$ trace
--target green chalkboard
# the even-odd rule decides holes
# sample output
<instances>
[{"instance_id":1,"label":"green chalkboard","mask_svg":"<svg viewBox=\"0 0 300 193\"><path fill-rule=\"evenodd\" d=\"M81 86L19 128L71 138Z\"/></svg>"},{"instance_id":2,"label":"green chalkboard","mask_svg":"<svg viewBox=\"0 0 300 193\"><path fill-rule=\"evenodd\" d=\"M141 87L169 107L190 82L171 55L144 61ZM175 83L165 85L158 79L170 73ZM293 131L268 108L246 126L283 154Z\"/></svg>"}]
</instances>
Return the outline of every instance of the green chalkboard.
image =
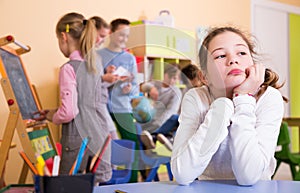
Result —
<instances>
[{"instance_id":1,"label":"green chalkboard","mask_svg":"<svg viewBox=\"0 0 300 193\"><path fill-rule=\"evenodd\" d=\"M7 75L12 87L15 96L23 119L24 120L32 119L33 115L34 112L38 111L38 107L30 86L29 82L25 73L23 66L21 62L20 57L8 51L1 48L0 49L0 55Z\"/></svg>"}]
</instances>

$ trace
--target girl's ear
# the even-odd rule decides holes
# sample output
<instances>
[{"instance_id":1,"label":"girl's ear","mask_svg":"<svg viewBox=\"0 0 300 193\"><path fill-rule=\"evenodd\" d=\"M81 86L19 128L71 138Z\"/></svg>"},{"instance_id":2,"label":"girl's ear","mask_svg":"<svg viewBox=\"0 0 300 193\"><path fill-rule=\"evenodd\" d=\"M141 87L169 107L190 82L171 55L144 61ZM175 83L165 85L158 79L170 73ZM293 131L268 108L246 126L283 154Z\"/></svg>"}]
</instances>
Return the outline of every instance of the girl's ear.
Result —
<instances>
[{"instance_id":1,"label":"girl's ear","mask_svg":"<svg viewBox=\"0 0 300 193\"><path fill-rule=\"evenodd\" d=\"M61 37L63 41L67 41L67 36L66 32L61 32Z\"/></svg>"},{"instance_id":2,"label":"girl's ear","mask_svg":"<svg viewBox=\"0 0 300 193\"><path fill-rule=\"evenodd\" d=\"M201 69L198 73L200 81L205 85L208 85L208 81L205 74Z\"/></svg>"}]
</instances>

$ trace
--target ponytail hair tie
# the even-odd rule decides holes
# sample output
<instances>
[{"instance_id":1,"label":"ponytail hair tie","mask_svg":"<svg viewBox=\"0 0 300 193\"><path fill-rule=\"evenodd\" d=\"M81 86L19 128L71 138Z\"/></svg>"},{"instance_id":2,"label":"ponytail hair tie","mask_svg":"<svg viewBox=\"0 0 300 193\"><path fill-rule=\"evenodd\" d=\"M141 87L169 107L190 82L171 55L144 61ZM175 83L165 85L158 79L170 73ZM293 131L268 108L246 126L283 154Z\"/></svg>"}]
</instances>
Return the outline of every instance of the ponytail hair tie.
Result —
<instances>
[{"instance_id":1,"label":"ponytail hair tie","mask_svg":"<svg viewBox=\"0 0 300 193\"><path fill-rule=\"evenodd\" d=\"M70 29L70 25L68 24L66 24L66 33L69 33Z\"/></svg>"},{"instance_id":2,"label":"ponytail hair tie","mask_svg":"<svg viewBox=\"0 0 300 193\"><path fill-rule=\"evenodd\" d=\"M84 19L83 22L84 27L86 25L88 20Z\"/></svg>"}]
</instances>

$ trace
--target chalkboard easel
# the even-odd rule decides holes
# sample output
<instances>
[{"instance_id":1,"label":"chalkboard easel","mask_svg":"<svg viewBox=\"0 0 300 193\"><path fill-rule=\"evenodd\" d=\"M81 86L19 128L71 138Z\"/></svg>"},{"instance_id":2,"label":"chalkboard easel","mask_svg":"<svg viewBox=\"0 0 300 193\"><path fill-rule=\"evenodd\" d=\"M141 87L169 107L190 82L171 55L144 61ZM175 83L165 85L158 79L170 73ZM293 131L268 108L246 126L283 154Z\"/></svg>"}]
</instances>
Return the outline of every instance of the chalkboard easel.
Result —
<instances>
[{"instance_id":1,"label":"chalkboard easel","mask_svg":"<svg viewBox=\"0 0 300 193\"><path fill-rule=\"evenodd\" d=\"M20 55L30 51L30 46L25 46L15 40L14 37L9 35L5 37L0 38L0 70L2 77L1 84L9 109L9 114L0 148L0 175L2 177L10 146L15 130L16 129L24 151L32 163L36 163L35 153L28 135L28 129L34 130L48 128L47 122L36 122L32 120L34 112L40 110L40 106L36 94L31 85L27 75L22 61ZM19 183L24 183L26 179L28 168L24 162L21 174L19 179ZM14 43L19 48L14 49L6 44ZM49 128L51 144L55 144L52 137L51 132Z\"/></svg>"}]
</instances>

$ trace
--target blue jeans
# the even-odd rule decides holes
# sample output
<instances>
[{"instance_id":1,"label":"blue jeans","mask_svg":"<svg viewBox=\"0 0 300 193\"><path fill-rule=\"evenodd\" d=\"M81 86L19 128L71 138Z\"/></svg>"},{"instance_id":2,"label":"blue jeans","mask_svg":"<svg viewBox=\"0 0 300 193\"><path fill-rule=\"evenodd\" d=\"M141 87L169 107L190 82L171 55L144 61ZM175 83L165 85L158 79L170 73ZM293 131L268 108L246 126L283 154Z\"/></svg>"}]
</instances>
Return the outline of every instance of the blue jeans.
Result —
<instances>
[{"instance_id":1,"label":"blue jeans","mask_svg":"<svg viewBox=\"0 0 300 193\"><path fill-rule=\"evenodd\" d=\"M179 115L177 114L172 115L161 127L160 127L151 134L156 135L160 133L167 136L169 135L169 136L174 134L176 130L179 125L178 119Z\"/></svg>"}]
</instances>

